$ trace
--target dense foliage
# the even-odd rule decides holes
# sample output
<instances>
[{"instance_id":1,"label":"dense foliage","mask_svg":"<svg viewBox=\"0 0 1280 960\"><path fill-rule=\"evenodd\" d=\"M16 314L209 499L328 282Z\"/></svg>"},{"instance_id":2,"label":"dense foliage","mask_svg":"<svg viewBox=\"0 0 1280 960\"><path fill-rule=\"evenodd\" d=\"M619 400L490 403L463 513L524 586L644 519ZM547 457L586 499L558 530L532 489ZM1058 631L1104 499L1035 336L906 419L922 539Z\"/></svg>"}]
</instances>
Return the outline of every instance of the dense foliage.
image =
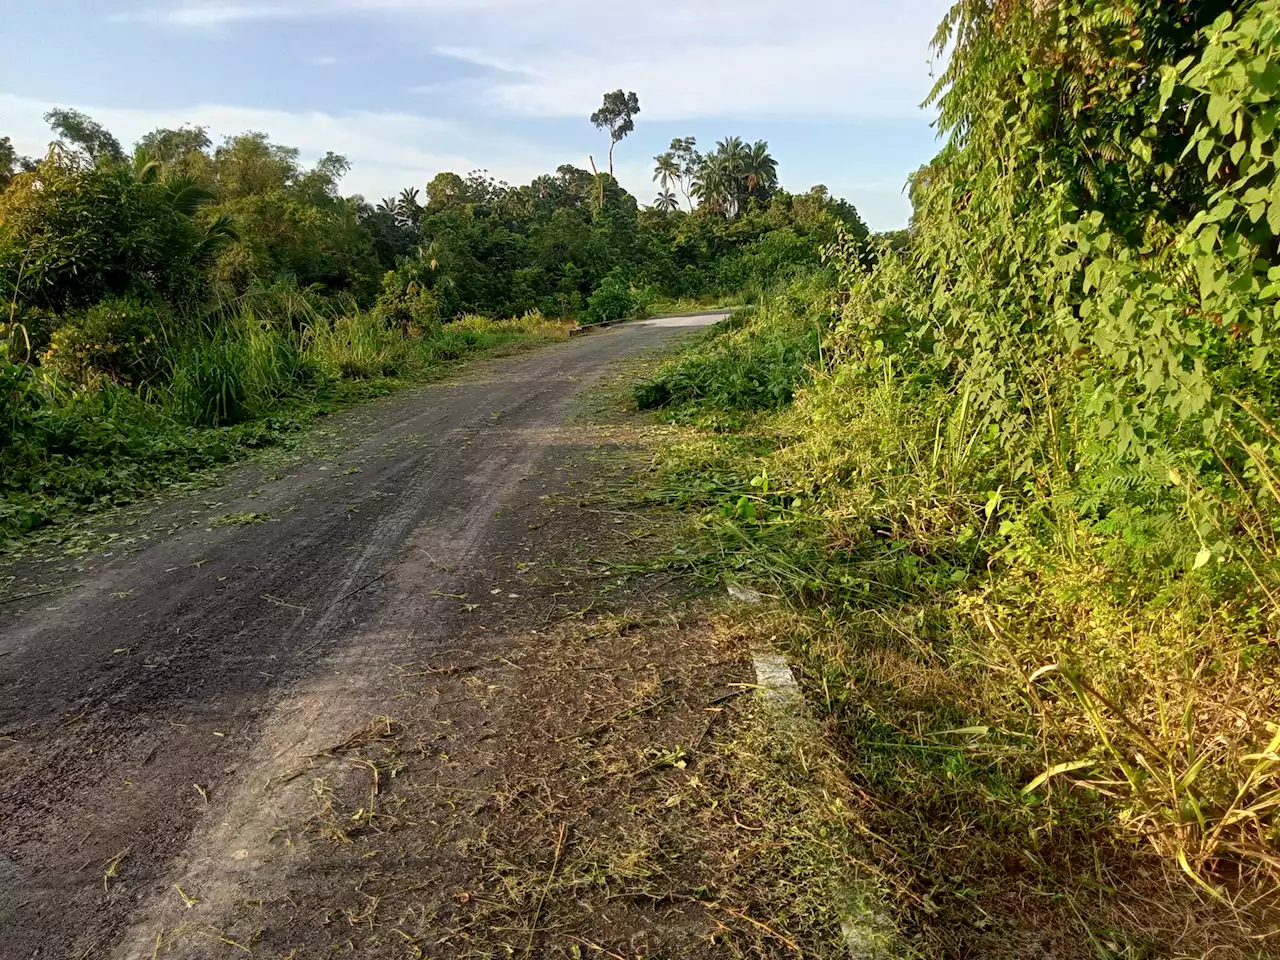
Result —
<instances>
[{"instance_id":1,"label":"dense foliage","mask_svg":"<svg viewBox=\"0 0 1280 960\"><path fill-rule=\"evenodd\" d=\"M912 230L870 263L860 246L837 242L829 251L839 281L796 302L774 300L743 334L723 332L640 388L641 403L696 401L702 410L771 410L784 393L757 370L752 357L787 348L807 322L822 332L796 377L797 403L763 428L773 446L714 524L745 573L772 577L788 594L823 606L826 626L804 648L808 666L862 759L854 774L878 793L877 824L902 851L929 818L969 837L944 871L978 886L983 917L1018 883L995 866L1010 848L1022 848L1043 871L1098 834L1076 801L1088 798L1123 835L1153 846L1207 897L1224 898L1269 874L1280 864L1280 692L1276 691L1280 507L1280 188L1275 169L1280 109L1280 1L960 0L939 31L935 46L948 65L936 89L944 147L912 180ZM935 927L932 951L973 950L972 916L957 905L954 924ZM930 759L941 740L928 726L971 738L952 761ZM938 882L924 867L918 896ZM1055 883L1080 868L1064 861Z\"/></svg>"},{"instance_id":2,"label":"dense foliage","mask_svg":"<svg viewBox=\"0 0 1280 960\"><path fill-rule=\"evenodd\" d=\"M8 308L0 329L0 469L4 473L0 534L29 528L76 507L134 490L230 455L238 444L204 432L252 423L277 425L247 429L258 444L283 431L281 414L353 392L340 386L411 373L474 347L506 339L550 336L562 329L541 317L601 323L635 315L661 301L742 295L814 266L840 226L866 236L856 212L820 187L799 196L780 191L772 174L728 205L709 203L695 211L643 208L607 173L594 174L568 165L516 188L476 171L464 177L449 171L374 206L339 191L348 161L332 153L306 168L295 151L253 131L214 144L202 128L159 129L143 137L130 156L97 121L73 110L53 110L45 117L59 138L41 161L18 157L8 139L0 140L0 285ZM620 92L608 95L596 121L617 144L633 127L639 99Z\"/></svg>"}]
</instances>

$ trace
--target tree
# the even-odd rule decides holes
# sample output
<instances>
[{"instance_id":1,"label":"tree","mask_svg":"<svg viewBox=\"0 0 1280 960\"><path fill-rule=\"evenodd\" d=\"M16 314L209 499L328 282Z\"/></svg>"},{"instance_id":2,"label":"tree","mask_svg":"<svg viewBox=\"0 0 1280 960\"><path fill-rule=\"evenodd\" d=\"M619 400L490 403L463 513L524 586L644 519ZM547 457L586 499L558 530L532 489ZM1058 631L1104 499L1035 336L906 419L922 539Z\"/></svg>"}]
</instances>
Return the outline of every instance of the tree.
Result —
<instances>
[{"instance_id":1,"label":"tree","mask_svg":"<svg viewBox=\"0 0 1280 960\"><path fill-rule=\"evenodd\" d=\"M212 144L206 128L184 126L176 129L159 128L143 136L136 145L135 152L140 151L164 165L181 167L187 172L192 172L193 160L203 164L207 153Z\"/></svg>"},{"instance_id":2,"label":"tree","mask_svg":"<svg viewBox=\"0 0 1280 960\"><path fill-rule=\"evenodd\" d=\"M346 159L330 153L309 170L300 167L297 150L274 143L263 133L247 133L228 139L215 153L210 167L209 186L219 201L201 211L202 222L226 215L234 219L240 239L222 249L212 272L215 285L228 292L239 293L255 282L270 282L292 276L302 288L317 284L331 290L369 289L375 286L382 265L370 231L364 227L360 201L343 199L338 192L340 178L348 167Z\"/></svg>"},{"instance_id":3,"label":"tree","mask_svg":"<svg viewBox=\"0 0 1280 960\"><path fill-rule=\"evenodd\" d=\"M7 187L16 171L18 163L18 157L9 137L0 138L0 193Z\"/></svg>"},{"instance_id":4,"label":"tree","mask_svg":"<svg viewBox=\"0 0 1280 960\"><path fill-rule=\"evenodd\" d=\"M401 193L397 202L397 215L401 225L416 225L421 217L423 209L419 201L419 190L415 188L404 188Z\"/></svg>"},{"instance_id":5,"label":"tree","mask_svg":"<svg viewBox=\"0 0 1280 960\"><path fill-rule=\"evenodd\" d=\"M634 116L640 113L640 106L637 94L633 92L625 93L621 89L604 95L602 107L591 115L591 122L599 129L608 129L611 139L609 151L609 173L612 177L614 173L613 157L615 145L635 129Z\"/></svg>"},{"instance_id":6,"label":"tree","mask_svg":"<svg viewBox=\"0 0 1280 960\"><path fill-rule=\"evenodd\" d=\"M681 167L673 152L669 151L654 158L656 163L653 182L658 182L664 192L669 191L673 183L679 182Z\"/></svg>"},{"instance_id":7,"label":"tree","mask_svg":"<svg viewBox=\"0 0 1280 960\"><path fill-rule=\"evenodd\" d=\"M654 202L654 206L661 210L669 212L678 209L679 205L678 197L669 189L663 189L658 195Z\"/></svg>"},{"instance_id":8,"label":"tree","mask_svg":"<svg viewBox=\"0 0 1280 960\"><path fill-rule=\"evenodd\" d=\"M702 159L696 148L697 142L695 137L676 138L672 140L669 151L679 167L678 182L691 211L693 206L690 189L694 178L701 164Z\"/></svg>"},{"instance_id":9,"label":"tree","mask_svg":"<svg viewBox=\"0 0 1280 960\"><path fill-rule=\"evenodd\" d=\"M76 110L58 108L48 112L44 118L62 142L71 147L77 148L94 163L106 162L117 163L124 162L125 156L119 142L107 129L86 115Z\"/></svg>"},{"instance_id":10,"label":"tree","mask_svg":"<svg viewBox=\"0 0 1280 960\"><path fill-rule=\"evenodd\" d=\"M703 158L692 179L690 191L692 196L698 200L700 207L711 212L726 214L731 202L731 189L728 169L723 157L718 154L709 154Z\"/></svg>"},{"instance_id":11,"label":"tree","mask_svg":"<svg viewBox=\"0 0 1280 960\"><path fill-rule=\"evenodd\" d=\"M749 151L741 137L733 136L718 142L716 152L720 162L728 200L725 213L731 217L736 216L743 208L746 192L747 163Z\"/></svg>"},{"instance_id":12,"label":"tree","mask_svg":"<svg viewBox=\"0 0 1280 960\"><path fill-rule=\"evenodd\" d=\"M136 296L145 299L159 298L172 303L196 303L204 292L203 233L176 205L168 189L151 178L137 179L130 168L120 165L86 166L79 158L54 150L35 172L18 177L0 199L0 289L12 290L16 300L59 315L86 308L107 297Z\"/></svg>"},{"instance_id":13,"label":"tree","mask_svg":"<svg viewBox=\"0 0 1280 960\"><path fill-rule=\"evenodd\" d=\"M747 149L745 162L746 182L746 191L748 195L767 198L777 186L777 163L769 153L768 142L760 140Z\"/></svg>"},{"instance_id":14,"label":"tree","mask_svg":"<svg viewBox=\"0 0 1280 960\"><path fill-rule=\"evenodd\" d=\"M428 183L426 188L427 204L427 212L432 214L455 208L471 201L469 191L465 180L456 173L446 171L439 174Z\"/></svg>"}]
</instances>

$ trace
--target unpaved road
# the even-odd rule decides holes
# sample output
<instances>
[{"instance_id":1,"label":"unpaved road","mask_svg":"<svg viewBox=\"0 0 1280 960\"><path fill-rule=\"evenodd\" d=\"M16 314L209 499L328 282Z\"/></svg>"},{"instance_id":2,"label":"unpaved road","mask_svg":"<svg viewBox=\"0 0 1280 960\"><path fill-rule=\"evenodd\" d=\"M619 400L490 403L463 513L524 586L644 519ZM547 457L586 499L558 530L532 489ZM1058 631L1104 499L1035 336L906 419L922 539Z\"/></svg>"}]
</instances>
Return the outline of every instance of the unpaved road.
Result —
<instances>
[{"instance_id":1,"label":"unpaved road","mask_svg":"<svg viewBox=\"0 0 1280 960\"><path fill-rule=\"evenodd\" d=\"M296 955L240 942L219 933L244 904L288 902L304 914L307 864L297 857L296 810L329 790L322 778L298 775L317 757L343 757L343 744L379 742L378 729L360 735L372 716L391 715L404 665L479 641L476 606L503 603L507 617L542 618L490 569L493 557L537 548L531 520L563 460L570 413L578 397L615 366L717 316L632 323L523 356L480 363L473 378L412 390L335 418L353 445L332 461L302 461L277 478L232 478L228 501L136 550L90 561L65 592L4 605L0 633L0 958ZM376 793L389 773L361 759L343 766L351 776L371 768ZM184 925L206 933L171 947L166 931ZM342 820L352 831L364 825L361 810L343 811ZM271 943L271 920L258 923L259 944ZM456 685L461 666L433 671Z\"/></svg>"}]
</instances>

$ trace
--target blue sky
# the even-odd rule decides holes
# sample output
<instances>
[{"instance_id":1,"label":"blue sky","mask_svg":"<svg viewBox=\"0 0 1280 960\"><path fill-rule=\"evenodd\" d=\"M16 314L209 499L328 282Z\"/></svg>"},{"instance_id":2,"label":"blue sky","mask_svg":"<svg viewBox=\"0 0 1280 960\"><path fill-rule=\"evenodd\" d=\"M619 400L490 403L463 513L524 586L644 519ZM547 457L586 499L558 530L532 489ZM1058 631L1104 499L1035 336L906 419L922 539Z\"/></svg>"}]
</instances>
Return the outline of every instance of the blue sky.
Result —
<instances>
[{"instance_id":1,"label":"blue sky","mask_svg":"<svg viewBox=\"0 0 1280 960\"><path fill-rule=\"evenodd\" d=\"M617 148L617 176L645 203L653 198L652 159L676 136L695 135L704 148L729 134L769 141L784 187L798 191L820 182L854 202L873 229L903 227L911 210L902 190L907 175L937 152L931 113L918 107L932 85L928 44L951 0L643 0L629 5L605 0L113 0L9 0L4 6L6 56L0 62L0 135L10 135L21 152L41 154L50 136L40 116L52 106L75 106L104 123L127 145L155 126L206 125L215 139L249 129L264 131L313 159L332 148L354 163L344 189L375 199L426 183L437 171L485 168L501 179L522 183L567 161L586 168L589 154L602 163L608 140L586 120L607 88L636 90L643 105L635 133Z\"/></svg>"}]
</instances>

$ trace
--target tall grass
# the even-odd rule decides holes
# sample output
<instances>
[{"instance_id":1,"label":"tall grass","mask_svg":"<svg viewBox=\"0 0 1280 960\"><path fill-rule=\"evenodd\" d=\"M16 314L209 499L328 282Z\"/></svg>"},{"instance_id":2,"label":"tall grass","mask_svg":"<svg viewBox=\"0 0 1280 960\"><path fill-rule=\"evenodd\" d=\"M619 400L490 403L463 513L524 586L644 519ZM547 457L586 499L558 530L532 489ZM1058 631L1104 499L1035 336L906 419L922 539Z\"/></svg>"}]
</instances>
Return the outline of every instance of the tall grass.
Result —
<instances>
[{"instance_id":1,"label":"tall grass","mask_svg":"<svg viewBox=\"0 0 1280 960\"><path fill-rule=\"evenodd\" d=\"M421 363L425 346L423 342L414 343L370 313L352 313L331 320L318 318L304 330L303 341L307 352L332 377L337 379L362 380L405 375Z\"/></svg>"},{"instance_id":2,"label":"tall grass","mask_svg":"<svg viewBox=\"0 0 1280 960\"><path fill-rule=\"evenodd\" d=\"M672 420L713 427L664 452L656 495L700 510L703 547L679 560L711 575L754 581L801 614L788 628L811 695L845 737L850 774L868 793L867 821L913 897L967 887L968 895L911 921L939 954L977 949L973 923L1028 912L1027 899L1061 895L1074 910L1089 896L1080 876L1125 892L1114 904L1090 912L1137 938L1119 956L1148 936L1116 912L1140 903L1162 935L1195 910L1233 956L1252 920L1221 928L1209 904L1272 902L1280 874L1280 655L1273 638L1272 568L1243 569L1201 560L1203 541L1175 483L1119 469L1107 459L1011 484L1009 450L978 414L967 387L926 361L909 370L887 357L860 355L855 368L839 355L839 333L796 354L804 364L760 363L757 358L784 356L801 330L830 305L829 292L796 290L766 302L754 318L723 325L663 367L637 393L643 406L661 389ZM752 414L726 425L717 412L729 406Z\"/></svg>"},{"instance_id":3,"label":"tall grass","mask_svg":"<svg viewBox=\"0 0 1280 960\"><path fill-rule=\"evenodd\" d=\"M833 302L821 280L815 276L796 286L795 292L766 300L760 310L741 309L698 344L661 369L657 375L636 387L636 402L643 409L678 407L695 402L703 407L725 410L778 410L790 404L796 391L810 381L811 367L819 361L823 336L831 325Z\"/></svg>"},{"instance_id":4,"label":"tall grass","mask_svg":"<svg viewBox=\"0 0 1280 960\"><path fill-rule=\"evenodd\" d=\"M567 337L567 327L536 314L499 322L476 316L409 335L371 312L327 309L294 290L262 290L216 309L202 320L169 332L164 341L164 375L140 393L99 377L92 387L74 386L49 369L11 361L7 339L0 360L0 544L47 523L126 501L144 491L265 445L284 443L315 413L392 388L399 383L426 375L444 363L510 343L538 343Z\"/></svg>"}]
</instances>

